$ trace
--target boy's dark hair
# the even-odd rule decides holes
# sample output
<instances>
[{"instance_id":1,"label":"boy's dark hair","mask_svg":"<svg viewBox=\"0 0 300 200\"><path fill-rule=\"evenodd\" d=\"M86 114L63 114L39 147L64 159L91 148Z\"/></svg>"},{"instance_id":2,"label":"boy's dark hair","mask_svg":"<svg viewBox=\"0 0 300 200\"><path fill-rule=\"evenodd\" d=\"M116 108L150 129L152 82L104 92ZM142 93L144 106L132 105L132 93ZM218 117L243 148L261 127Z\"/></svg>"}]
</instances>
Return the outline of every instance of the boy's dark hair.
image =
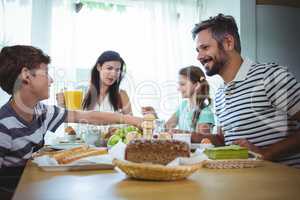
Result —
<instances>
[{"instance_id":1,"label":"boy's dark hair","mask_svg":"<svg viewBox=\"0 0 300 200\"><path fill-rule=\"evenodd\" d=\"M42 52L44 51L39 49L32 46L17 45L15 46L3 47L0 53L0 84L1 88L9 94L13 95L14 86L17 79L23 68L25 67L30 70L38 68L41 63L48 64L50 63L50 57Z\"/></svg>"},{"instance_id":2,"label":"boy's dark hair","mask_svg":"<svg viewBox=\"0 0 300 200\"><path fill-rule=\"evenodd\" d=\"M238 28L236 24L235 20L232 16L220 14L216 15L218 16L212 17L211 17L207 20L205 20L195 25L195 26L192 31L193 40L200 31L208 29L212 32L212 37L218 42L219 46L221 46L225 36L228 34L232 35L234 39L235 43L234 47L237 52L241 54L241 50L240 37L238 32Z\"/></svg>"}]
</instances>

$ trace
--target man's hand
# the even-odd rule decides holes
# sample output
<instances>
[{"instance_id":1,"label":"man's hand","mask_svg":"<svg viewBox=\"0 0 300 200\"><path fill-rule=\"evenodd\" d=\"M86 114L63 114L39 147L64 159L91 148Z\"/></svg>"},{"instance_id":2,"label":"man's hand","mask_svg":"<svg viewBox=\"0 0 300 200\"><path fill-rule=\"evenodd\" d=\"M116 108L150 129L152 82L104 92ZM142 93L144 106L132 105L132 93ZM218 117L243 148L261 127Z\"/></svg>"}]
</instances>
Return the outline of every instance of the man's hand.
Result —
<instances>
[{"instance_id":1,"label":"man's hand","mask_svg":"<svg viewBox=\"0 0 300 200\"><path fill-rule=\"evenodd\" d=\"M239 145L239 146L248 148L249 150L262 155L264 158L263 152L262 150L247 140L245 139L240 139L235 141L234 140L233 144Z\"/></svg>"},{"instance_id":2,"label":"man's hand","mask_svg":"<svg viewBox=\"0 0 300 200\"><path fill-rule=\"evenodd\" d=\"M192 134L191 135L191 142L194 143L201 143L202 139L207 138L208 138L207 135L206 135L199 133L194 133Z\"/></svg>"}]
</instances>

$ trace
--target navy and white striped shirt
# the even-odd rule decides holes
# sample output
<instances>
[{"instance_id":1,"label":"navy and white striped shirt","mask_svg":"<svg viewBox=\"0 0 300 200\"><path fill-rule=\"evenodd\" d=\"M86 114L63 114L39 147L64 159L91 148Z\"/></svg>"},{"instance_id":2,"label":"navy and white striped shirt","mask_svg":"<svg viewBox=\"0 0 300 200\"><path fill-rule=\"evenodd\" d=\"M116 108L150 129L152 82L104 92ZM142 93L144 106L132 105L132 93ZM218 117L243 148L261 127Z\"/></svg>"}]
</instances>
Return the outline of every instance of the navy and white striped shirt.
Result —
<instances>
[{"instance_id":1,"label":"navy and white striped shirt","mask_svg":"<svg viewBox=\"0 0 300 200\"><path fill-rule=\"evenodd\" d=\"M40 103L36 105L35 109L35 113L34 120L29 123L19 117L8 102L0 109L0 168L5 167L13 167L24 166L27 160L31 157L32 153L42 147L44 143L44 136L48 130L53 132L63 123L67 113L65 109L60 108L56 106L50 106Z\"/></svg>"},{"instance_id":2,"label":"navy and white striped shirt","mask_svg":"<svg viewBox=\"0 0 300 200\"><path fill-rule=\"evenodd\" d=\"M272 144L276 143L287 138L291 134L299 134L299 121L291 119L296 113L300 112L300 85L293 76L286 68L277 65L273 63L265 64L255 64L245 59L242 65L234 80L218 89L216 96L216 114L224 133L225 143L227 145L238 139L247 139L258 147L265 148ZM296 167L300 167L300 153L292 155L287 155L277 160L279 162Z\"/></svg>"}]
</instances>

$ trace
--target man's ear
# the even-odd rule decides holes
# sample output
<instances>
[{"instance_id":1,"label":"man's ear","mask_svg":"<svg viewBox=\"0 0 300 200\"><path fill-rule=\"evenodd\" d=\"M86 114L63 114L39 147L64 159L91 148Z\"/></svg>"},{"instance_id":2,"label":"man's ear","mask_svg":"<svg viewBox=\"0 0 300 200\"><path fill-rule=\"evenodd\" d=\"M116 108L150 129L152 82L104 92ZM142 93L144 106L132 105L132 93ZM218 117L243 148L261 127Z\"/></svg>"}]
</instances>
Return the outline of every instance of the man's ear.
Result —
<instances>
[{"instance_id":1,"label":"man's ear","mask_svg":"<svg viewBox=\"0 0 300 200\"><path fill-rule=\"evenodd\" d=\"M233 36L229 34L226 34L223 41L223 47L225 51L230 51L234 50L235 41Z\"/></svg>"}]
</instances>

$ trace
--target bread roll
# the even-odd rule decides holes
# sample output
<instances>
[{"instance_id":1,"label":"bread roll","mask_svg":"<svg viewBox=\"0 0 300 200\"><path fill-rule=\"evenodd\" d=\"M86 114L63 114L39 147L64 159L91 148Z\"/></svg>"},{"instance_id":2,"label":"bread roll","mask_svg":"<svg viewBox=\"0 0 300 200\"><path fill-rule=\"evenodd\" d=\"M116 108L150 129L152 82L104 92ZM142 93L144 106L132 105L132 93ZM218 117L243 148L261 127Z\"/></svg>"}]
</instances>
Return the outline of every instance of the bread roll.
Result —
<instances>
[{"instance_id":1,"label":"bread roll","mask_svg":"<svg viewBox=\"0 0 300 200\"><path fill-rule=\"evenodd\" d=\"M65 132L69 135L76 135L76 133L74 129L70 126L69 126L65 128Z\"/></svg>"}]
</instances>

